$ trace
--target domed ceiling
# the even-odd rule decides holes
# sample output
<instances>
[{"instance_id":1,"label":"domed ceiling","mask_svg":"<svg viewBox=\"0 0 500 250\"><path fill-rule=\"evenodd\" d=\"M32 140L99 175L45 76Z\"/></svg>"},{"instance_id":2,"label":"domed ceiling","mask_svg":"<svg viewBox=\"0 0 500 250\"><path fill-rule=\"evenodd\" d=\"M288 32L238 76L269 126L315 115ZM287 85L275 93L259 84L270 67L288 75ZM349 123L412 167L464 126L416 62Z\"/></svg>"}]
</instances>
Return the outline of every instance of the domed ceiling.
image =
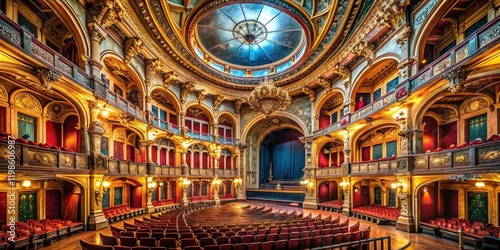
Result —
<instances>
[{"instance_id":1,"label":"domed ceiling","mask_svg":"<svg viewBox=\"0 0 500 250\"><path fill-rule=\"evenodd\" d=\"M321 67L323 63L336 55L366 15L374 0L354 1L330 0L243 0L200 1L192 0L137 0L140 16L150 29L155 39L165 50L165 55L170 57L187 70L205 82L219 86L249 91L267 77L280 86L288 86L302 80Z\"/></svg>"}]
</instances>

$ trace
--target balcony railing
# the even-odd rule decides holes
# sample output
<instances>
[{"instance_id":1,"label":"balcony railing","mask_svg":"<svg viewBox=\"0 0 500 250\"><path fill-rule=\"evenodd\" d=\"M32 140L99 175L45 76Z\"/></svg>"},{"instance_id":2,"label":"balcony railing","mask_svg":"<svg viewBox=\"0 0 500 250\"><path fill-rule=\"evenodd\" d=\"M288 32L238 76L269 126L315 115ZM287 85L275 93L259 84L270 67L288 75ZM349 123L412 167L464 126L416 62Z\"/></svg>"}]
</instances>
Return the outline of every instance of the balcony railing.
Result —
<instances>
[{"instance_id":1,"label":"balcony railing","mask_svg":"<svg viewBox=\"0 0 500 250\"><path fill-rule=\"evenodd\" d=\"M34 146L26 144L16 143L15 147L14 158L16 166L23 167L33 167L33 170L43 168L44 170L53 169L56 171L67 169L68 170L89 170L89 155L85 154L69 152L59 150L42 148L43 147ZM8 165L7 161L10 153L8 149L8 144L4 142L0 142L0 165Z\"/></svg>"},{"instance_id":2,"label":"balcony railing","mask_svg":"<svg viewBox=\"0 0 500 250\"><path fill-rule=\"evenodd\" d=\"M363 109L358 110L351 114L351 122L354 122L366 117L367 117L372 114L393 103L397 100L396 97L396 92L397 91L393 90L380 98L368 104L362 108Z\"/></svg>"},{"instance_id":3,"label":"balcony railing","mask_svg":"<svg viewBox=\"0 0 500 250\"><path fill-rule=\"evenodd\" d=\"M318 177L329 177L338 176L338 177L342 176L343 172L342 174L343 167L327 167L323 168L319 168L315 169L315 175Z\"/></svg>"},{"instance_id":4,"label":"balcony railing","mask_svg":"<svg viewBox=\"0 0 500 250\"><path fill-rule=\"evenodd\" d=\"M355 163L350 163L350 174L362 174L389 173L393 173L403 171L407 171L410 169L406 168L407 164L406 162L408 158L399 158L395 159L387 160L374 161ZM404 161L405 163L405 168L402 168L400 164L401 161Z\"/></svg>"},{"instance_id":5,"label":"balcony railing","mask_svg":"<svg viewBox=\"0 0 500 250\"><path fill-rule=\"evenodd\" d=\"M477 171L479 167L483 170L488 167L498 168L498 163L500 159L500 141L493 141L469 147L438 152L414 155L415 161L414 172L427 171L438 171L458 169L458 170Z\"/></svg>"},{"instance_id":6,"label":"balcony railing","mask_svg":"<svg viewBox=\"0 0 500 250\"><path fill-rule=\"evenodd\" d=\"M175 167L163 165L159 166L156 166L155 169L155 174L158 175L179 176L183 175L182 174L182 168L180 167Z\"/></svg>"},{"instance_id":7,"label":"balcony railing","mask_svg":"<svg viewBox=\"0 0 500 250\"><path fill-rule=\"evenodd\" d=\"M107 93L107 98L108 102L118 108L124 112L132 115L143 121L145 120L145 112L143 111L138 107L122 97L117 95L113 92L109 91Z\"/></svg>"},{"instance_id":8,"label":"balcony railing","mask_svg":"<svg viewBox=\"0 0 500 250\"><path fill-rule=\"evenodd\" d=\"M147 174L147 167L145 163L141 163L131 162L124 160L108 160L108 170L110 173L119 174L133 174L142 175Z\"/></svg>"},{"instance_id":9,"label":"balcony railing","mask_svg":"<svg viewBox=\"0 0 500 250\"><path fill-rule=\"evenodd\" d=\"M423 86L427 83L434 79L450 68L455 67L465 62L467 58L472 58L476 55L483 52L487 47L494 46L497 44L500 37L500 15L480 29L475 32L449 51L438 58L421 70L414 76L411 79L411 90L413 91Z\"/></svg>"},{"instance_id":10,"label":"balcony railing","mask_svg":"<svg viewBox=\"0 0 500 250\"><path fill-rule=\"evenodd\" d=\"M220 143L228 145L238 145L239 141L238 139L226 137L218 137L219 144Z\"/></svg>"}]
</instances>

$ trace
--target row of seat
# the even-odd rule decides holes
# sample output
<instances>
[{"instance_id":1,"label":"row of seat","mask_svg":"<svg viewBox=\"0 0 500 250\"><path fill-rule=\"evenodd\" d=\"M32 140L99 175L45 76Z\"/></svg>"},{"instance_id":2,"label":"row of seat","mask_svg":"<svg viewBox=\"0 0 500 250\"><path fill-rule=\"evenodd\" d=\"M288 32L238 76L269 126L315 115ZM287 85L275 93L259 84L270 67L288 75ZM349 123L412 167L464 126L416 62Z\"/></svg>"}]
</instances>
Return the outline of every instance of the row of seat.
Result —
<instances>
[{"instance_id":1,"label":"row of seat","mask_svg":"<svg viewBox=\"0 0 500 250\"><path fill-rule=\"evenodd\" d=\"M74 150L63 147L60 147L55 145L51 145L47 143L40 143L30 140L26 140L26 139L22 137L18 138L11 137L9 133L5 132L0 132L0 141L6 141L14 139L16 143L19 143L47 149L51 149L69 152L74 152Z\"/></svg>"},{"instance_id":2,"label":"row of seat","mask_svg":"<svg viewBox=\"0 0 500 250\"><path fill-rule=\"evenodd\" d=\"M395 207L391 207L379 205L365 205L367 206L363 206L352 209L352 212L356 214L361 214L366 215L372 217L376 217L381 219L393 221L397 221L400 214L400 209Z\"/></svg>"},{"instance_id":3,"label":"row of seat","mask_svg":"<svg viewBox=\"0 0 500 250\"><path fill-rule=\"evenodd\" d=\"M134 217L146 213L146 209L144 208L132 208L127 204L123 204L121 205L107 208L103 209L104 214L106 219L108 219L110 223Z\"/></svg>"},{"instance_id":4,"label":"row of seat","mask_svg":"<svg viewBox=\"0 0 500 250\"><path fill-rule=\"evenodd\" d=\"M20 249L37 248L38 246L50 244L50 242L84 230L84 225L80 222L74 222L69 220L53 219L54 220L46 219L38 221L34 219L30 219L25 222L17 222L14 226L14 230L10 230L12 229L10 225L1 225L2 231L0 234L0 249L4 246L8 246L12 249ZM14 231L16 235L11 235L10 231ZM8 239L14 236L14 242Z\"/></svg>"},{"instance_id":5,"label":"row of seat","mask_svg":"<svg viewBox=\"0 0 500 250\"><path fill-rule=\"evenodd\" d=\"M451 144L450 147L446 148L439 147L433 150L427 150L426 153L437 152L445 151L450 150L463 148L482 144L486 142L491 142L498 141L500 140L500 136L496 134L494 134L487 139L485 140L479 138L470 142L464 142L458 146L454 144Z\"/></svg>"}]
</instances>

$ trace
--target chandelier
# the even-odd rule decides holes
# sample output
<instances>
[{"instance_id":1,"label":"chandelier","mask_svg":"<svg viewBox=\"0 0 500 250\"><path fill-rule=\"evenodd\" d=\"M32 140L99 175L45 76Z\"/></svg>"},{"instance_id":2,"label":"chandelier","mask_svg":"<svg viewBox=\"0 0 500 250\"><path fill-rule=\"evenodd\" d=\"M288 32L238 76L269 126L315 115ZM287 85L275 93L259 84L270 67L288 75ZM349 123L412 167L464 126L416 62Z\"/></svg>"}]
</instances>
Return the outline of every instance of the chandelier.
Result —
<instances>
[{"instance_id":1,"label":"chandelier","mask_svg":"<svg viewBox=\"0 0 500 250\"><path fill-rule=\"evenodd\" d=\"M268 79L266 75L264 80L256 87L252 91L248 100L249 105L253 108L263 113L267 118L273 111L281 111L286 110L290 106L291 102L291 98L288 92L274 85L273 80Z\"/></svg>"}]
</instances>

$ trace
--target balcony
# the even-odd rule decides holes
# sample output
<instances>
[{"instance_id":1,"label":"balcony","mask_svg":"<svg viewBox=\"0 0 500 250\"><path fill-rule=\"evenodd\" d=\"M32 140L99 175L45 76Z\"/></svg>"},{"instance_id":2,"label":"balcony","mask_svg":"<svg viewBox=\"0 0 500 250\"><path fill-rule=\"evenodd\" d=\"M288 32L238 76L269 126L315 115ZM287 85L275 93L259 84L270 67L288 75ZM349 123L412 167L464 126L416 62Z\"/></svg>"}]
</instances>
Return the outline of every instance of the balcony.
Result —
<instances>
[{"instance_id":1,"label":"balcony","mask_svg":"<svg viewBox=\"0 0 500 250\"><path fill-rule=\"evenodd\" d=\"M174 176L182 176L182 168L180 167L175 167L163 165L157 165L155 168L155 175L159 176L163 175Z\"/></svg>"},{"instance_id":2,"label":"balcony","mask_svg":"<svg viewBox=\"0 0 500 250\"><path fill-rule=\"evenodd\" d=\"M105 92L101 90L106 88L103 85L99 86L93 86L95 84L87 74L77 66L52 49L42 43L9 19L2 13L0 13L0 37L23 52L31 57L38 59L52 69L71 79L80 85L95 91L105 97Z\"/></svg>"},{"instance_id":3,"label":"balcony","mask_svg":"<svg viewBox=\"0 0 500 250\"><path fill-rule=\"evenodd\" d=\"M107 100L109 104L111 104L121 110L122 112L130 114L143 121L146 121L145 112L135 105L131 103L127 100L120 96L118 96L114 93L110 91L108 91L106 97Z\"/></svg>"},{"instance_id":4,"label":"balcony","mask_svg":"<svg viewBox=\"0 0 500 250\"><path fill-rule=\"evenodd\" d=\"M366 174L370 175L377 174L390 174L398 172L408 171L408 157L401 157L403 158L398 158L383 160L374 160L366 162L352 163L350 165L350 173L353 175L359 175Z\"/></svg>"},{"instance_id":5,"label":"balcony","mask_svg":"<svg viewBox=\"0 0 500 250\"><path fill-rule=\"evenodd\" d=\"M220 137L219 135L218 139L219 143L227 145L231 145L235 146L238 145L239 141L239 139L232 138L226 137Z\"/></svg>"},{"instance_id":6,"label":"balcony","mask_svg":"<svg viewBox=\"0 0 500 250\"><path fill-rule=\"evenodd\" d=\"M431 172L452 172L456 171L463 172L464 170L471 171L477 171L498 170L498 163L500 159L500 140L497 140L461 148L425 154L419 154L414 156L415 160L414 172L423 172L427 173Z\"/></svg>"},{"instance_id":7,"label":"balcony","mask_svg":"<svg viewBox=\"0 0 500 250\"><path fill-rule=\"evenodd\" d=\"M497 45L500 37L500 15L480 29L475 32L459 44L449 51L438 58L421 70L414 76L411 79L411 90L414 91L419 88L420 88L438 77L440 77L442 73L452 68L459 66L474 57Z\"/></svg>"},{"instance_id":8,"label":"balcony","mask_svg":"<svg viewBox=\"0 0 500 250\"><path fill-rule=\"evenodd\" d=\"M341 117L339 122L335 122L335 123L328 125L330 126L325 127L313 132L313 134L312 138L314 139L319 137L322 136L330 134L330 133L338 130L346 126L350 123L351 115L349 114L346 115Z\"/></svg>"},{"instance_id":9,"label":"balcony","mask_svg":"<svg viewBox=\"0 0 500 250\"><path fill-rule=\"evenodd\" d=\"M316 168L315 171L315 176L319 178L328 178L341 177L343 174L343 167L326 167L324 168Z\"/></svg>"},{"instance_id":10,"label":"balcony","mask_svg":"<svg viewBox=\"0 0 500 250\"><path fill-rule=\"evenodd\" d=\"M141 163L131 162L123 160L108 160L108 170L110 174L117 174L138 175L143 175L147 174L147 167L145 163Z\"/></svg>"},{"instance_id":11,"label":"balcony","mask_svg":"<svg viewBox=\"0 0 500 250\"><path fill-rule=\"evenodd\" d=\"M15 146L14 158L16 167L16 170L38 171L59 172L63 171L82 172L88 172L89 168L89 155L85 154L64 151L39 147L26 144L16 143ZM0 166L5 166L5 170L7 168L9 156L8 144L5 142L0 142Z\"/></svg>"}]
</instances>

